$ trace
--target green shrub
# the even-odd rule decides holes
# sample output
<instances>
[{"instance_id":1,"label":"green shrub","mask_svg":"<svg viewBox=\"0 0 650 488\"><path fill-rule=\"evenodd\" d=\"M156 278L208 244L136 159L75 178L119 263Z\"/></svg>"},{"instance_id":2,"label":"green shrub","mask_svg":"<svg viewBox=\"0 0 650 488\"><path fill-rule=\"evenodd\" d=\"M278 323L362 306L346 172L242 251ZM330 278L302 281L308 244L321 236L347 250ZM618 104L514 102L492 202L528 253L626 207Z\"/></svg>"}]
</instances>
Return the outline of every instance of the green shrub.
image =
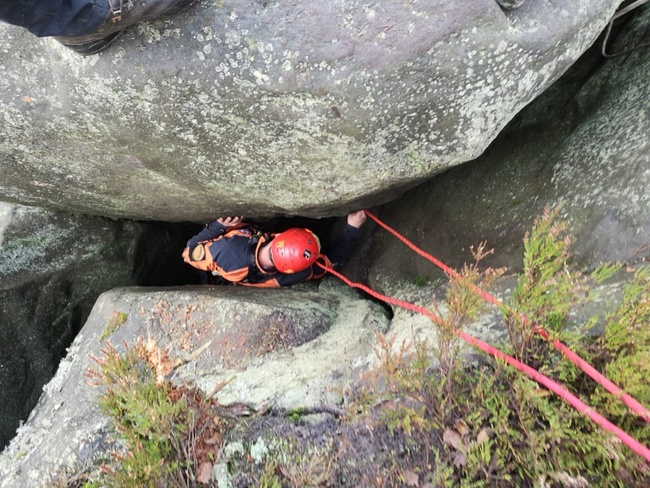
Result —
<instances>
[{"instance_id":1,"label":"green shrub","mask_svg":"<svg viewBox=\"0 0 650 488\"><path fill-rule=\"evenodd\" d=\"M650 268L644 267L636 272L633 280L625 289L622 304L608 316L604 332L595 344L594 361L604 372L607 377L615 381L622 389L644 405L650 405ZM596 389L591 396L591 402L600 409L604 410L615 422L619 426L647 445L650 441L650 424L631 414L623 403L602 389Z\"/></svg>"},{"instance_id":2,"label":"green shrub","mask_svg":"<svg viewBox=\"0 0 650 488\"><path fill-rule=\"evenodd\" d=\"M475 263L465 267L457 278L452 278L448 289L446 308L434 306L442 319L438 326L440 340L436 348L420 342L395 348L393 339L380 336L377 345L380 366L369 387L362 388L358 401L382 406L379 422L388 426L392 435L405 437L411 446L406 459L393 464L393 480L403 480L405 473L416 473L435 486L622 486L650 481L648 465L619 441L537 383L504 364L486 357L473 363L460 359L457 332L482 308L472 286L488 287L502 271L479 271L478 263L486 254L482 244L475 254ZM628 412L626 407L579 371L537 333L540 327L568 343L644 404L650 404L650 269L641 268L626 289L623 303L607 318L604 333L596 340L590 339L577 324L572 324L570 312L578 305L588 303L594 285L609 277L617 270L617 266L602 266L589 276L572 268L570 256L570 239L563 224L556 221L558 211L547 210L525 240L524 269L516 284L512 304L502 307L510 341L503 349L567 385L568 389L590 398L594 405L638 439L647 441L650 435L648 424ZM364 415L368 410L355 403L357 411ZM430 368L434 359L438 359L439 369ZM435 459L435 468L423 468L431 465L431 458Z\"/></svg>"},{"instance_id":3,"label":"green shrub","mask_svg":"<svg viewBox=\"0 0 650 488\"><path fill-rule=\"evenodd\" d=\"M103 411L112 421L125 449L114 451L112 463L103 464L104 482L109 486L124 487L186 486L188 480L205 479L198 471L202 463L213 458L221 443L213 441L220 437L222 426L217 420L217 403L208 400L197 390L173 386L165 377L173 365L152 340L139 342L134 349L126 347L122 354L107 342L100 358L93 358L98 368L88 372L89 377L97 384L107 388L99 401Z\"/></svg>"}]
</instances>

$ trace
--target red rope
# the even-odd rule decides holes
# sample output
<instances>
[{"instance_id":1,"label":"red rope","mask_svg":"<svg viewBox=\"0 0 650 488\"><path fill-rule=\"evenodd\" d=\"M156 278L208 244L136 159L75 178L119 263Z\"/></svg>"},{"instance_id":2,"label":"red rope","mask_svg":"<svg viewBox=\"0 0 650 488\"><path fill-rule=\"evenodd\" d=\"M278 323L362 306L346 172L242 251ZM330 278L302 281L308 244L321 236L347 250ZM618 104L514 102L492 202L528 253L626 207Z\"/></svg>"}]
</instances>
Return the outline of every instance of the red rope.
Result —
<instances>
[{"instance_id":1,"label":"red rope","mask_svg":"<svg viewBox=\"0 0 650 488\"><path fill-rule=\"evenodd\" d=\"M650 411L639 402L603 375L587 362L560 341L556 339L551 342L554 347L595 381L624 403L635 413L648 422L650 422ZM392 234L414 251L440 268L450 277L459 278L460 276L457 272L433 256L425 252L395 230L383 222L369 211L365 210L365 214L386 230ZM515 314L525 323L530 322L526 317L506 306L502 301L475 285L471 285L472 289L485 300L497 306L502 307ZM550 340L549 332L540 327L534 325L534 331L546 340Z\"/></svg>"},{"instance_id":2,"label":"red rope","mask_svg":"<svg viewBox=\"0 0 650 488\"><path fill-rule=\"evenodd\" d=\"M454 331L462 339L496 358L500 359L521 371L562 398L584 415L586 415L605 430L614 434L635 453L643 457L650 463L650 450L625 432L593 410L587 405L560 385L538 371L482 341L459 330ZM353 282L333 269L322 264L316 263L322 268L340 279L350 286L364 291L374 297L385 302L425 315L439 325L442 319L432 312L416 305L381 294L358 282Z\"/></svg>"}]
</instances>

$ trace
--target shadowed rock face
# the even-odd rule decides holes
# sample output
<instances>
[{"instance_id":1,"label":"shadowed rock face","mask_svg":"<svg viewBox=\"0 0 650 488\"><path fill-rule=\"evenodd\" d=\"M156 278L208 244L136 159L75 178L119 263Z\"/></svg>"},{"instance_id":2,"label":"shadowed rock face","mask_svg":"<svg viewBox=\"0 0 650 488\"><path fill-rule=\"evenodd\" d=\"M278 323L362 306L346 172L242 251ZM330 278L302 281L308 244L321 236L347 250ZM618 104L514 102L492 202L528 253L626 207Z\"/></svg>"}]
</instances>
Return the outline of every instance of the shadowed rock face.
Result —
<instances>
[{"instance_id":1,"label":"shadowed rock face","mask_svg":"<svg viewBox=\"0 0 650 488\"><path fill-rule=\"evenodd\" d=\"M20 420L26 418L41 394L43 385L50 380L67 348L85 321L96 298L106 287L132 283L131 272L134 251L132 242L142 230L142 224L126 224L103 219L75 216L38 209L0 204L6 218L0 227L0 413L0 446L4 446L13 436Z\"/></svg>"},{"instance_id":2,"label":"shadowed rock face","mask_svg":"<svg viewBox=\"0 0 650 488\"><path fill-rule=\"evenodd\" d=\"M91 214L172 221L205 221L222 214L268 215L281 213L320 216L337 214L353 206L381 203L440 171L477 157L517 112L558 78L596 38L620 1L614 0L566 0L528 3L505 13L494 0L430 0L368 4L355 0L346 2L232 1L198 3L181 15L137 26L104 54L83 59L49 39L37 39L15 27L0 25L0 199Z\"/></svg>"},{"instance_id":3,"label":"shadowed rock face","mask_svg":"<svg viewBox=\"0 0 650 488\"><path fill-rule=\"evenodd\" d=\"M51 379L68 347L85 322L96 299L102 292L113 287L145 283L155 280L159 284L182 284L185 277L181 274L186 265L180 261L181 244L176 236L154 225L94 217L74 215L0 203L0 450L13 437L20 421L26 419L42 392L42 387ZM167 282L160 276L165 267Z\"/></svg>"},{"instance_id":4,"label":"shadowed rock face","mask_svg":"<svg viewBox=\"0 0 650 488\"><path fill-rule=\"evenodd\" d=\"M650 261L650 105L650 85L646 82L650 63L650 50L646 47L612 59L601 58L599 44L585 54L559 81L521 112L480 158L407 192L399 201L383 207L382 218L402 231L417 244L455 268L472 259L468 247L485 240L496 251L485 263L518 271L522 267L523 235L547 206L563 205L560 217L567 222L574 239L573 247L581 267L592 269L604 261L624 263L631 266ZM388 281L421 281L442 276L442 272L415 254L406 252L402 243L382 233L373 246L369 281L376 286ZM650 8L643 7L624 25L618 37L612 36L610 52L624 52L646 42Z\"/></svg>"}]
</instances>

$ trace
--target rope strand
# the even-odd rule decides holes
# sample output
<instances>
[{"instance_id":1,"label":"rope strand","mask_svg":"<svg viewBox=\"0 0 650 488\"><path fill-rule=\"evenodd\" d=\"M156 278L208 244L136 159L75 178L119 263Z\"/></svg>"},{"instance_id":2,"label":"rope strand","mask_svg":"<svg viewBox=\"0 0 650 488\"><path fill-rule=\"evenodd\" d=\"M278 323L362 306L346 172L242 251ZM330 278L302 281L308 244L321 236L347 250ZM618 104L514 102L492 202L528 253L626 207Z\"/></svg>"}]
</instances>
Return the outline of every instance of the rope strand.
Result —
<instances>
[{"instance_id":1,"label":"rope strand","mask_svg":"<svg viewBox=\"0 0 650 488\"><path fill-rule=\"evenodd\" d=\"M611 381L559 340L555 339L551 342L554 348L562 353L565 357L613 395L618 398L632 411L650 424L650 411L639 402ZM434 264L446 273L449 277L456 278L461 276L450 267L430 254L422 250L394 229L386 224L368 210L364 210L365 214L415 252ZM470 288L487 301L499 307L505 308L510 312L517 315L525 324L532 322L520 313L511 309L500 300L477 286L472 284ZM546 340L550 340L550 334L541 327L534 326L534 331Z\"/></svg>"},{"instance_id":2,"label":"rope strand","mask_svg":"<svg viewBox=\"0 0 650 488\"><path fill-rule=\"evenodd\" d=\"M559 396L583 414L607 431L615 435L634 452L650 463L650 450L624 431L603 417L562 386L533 368L523 363L488 344L470 335L456 329L455 333L462 339L496 358L500 359L524 373ZM422 307L378 293L367 286L350 280L340 273L320 263L316 263L323 269L337 277L352 287L360 289L380 300L424 315L432 319L435 323L440 324L442 319L432 312Z\"/></svg>"}]
</instances>

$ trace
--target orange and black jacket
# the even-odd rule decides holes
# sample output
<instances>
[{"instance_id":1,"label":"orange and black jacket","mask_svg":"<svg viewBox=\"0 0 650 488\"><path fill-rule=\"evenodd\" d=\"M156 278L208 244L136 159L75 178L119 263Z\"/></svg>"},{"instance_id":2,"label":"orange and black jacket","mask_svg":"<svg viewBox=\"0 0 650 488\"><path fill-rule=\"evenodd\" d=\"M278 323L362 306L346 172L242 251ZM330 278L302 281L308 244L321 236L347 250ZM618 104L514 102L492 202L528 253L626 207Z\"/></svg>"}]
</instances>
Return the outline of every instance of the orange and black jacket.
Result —
<instances>
[{"instance_id":1,"label":"orange and black jacket","mask_svg":"<svg viewBox=\"0 0 650 488\"><path fill-rule=\"evenodd\" d=\"M245 286L264 287L280 287L289 286L299 282L317 279L324 275L325 271L316 264L298 273L288 274L275 271L271 272L264 270L257 261L256 257L258 248L273 239L276 234L262 233L255 225L243 224L227 228L216 221L206 225L201 232L188 241L183 253L184 261L196 268L228 282ZM359 236L359 229L346 224L342 234L326 255L319 256L319 261L335 268L340 268L345 262Z\"/></svg>"}]
</instances>

